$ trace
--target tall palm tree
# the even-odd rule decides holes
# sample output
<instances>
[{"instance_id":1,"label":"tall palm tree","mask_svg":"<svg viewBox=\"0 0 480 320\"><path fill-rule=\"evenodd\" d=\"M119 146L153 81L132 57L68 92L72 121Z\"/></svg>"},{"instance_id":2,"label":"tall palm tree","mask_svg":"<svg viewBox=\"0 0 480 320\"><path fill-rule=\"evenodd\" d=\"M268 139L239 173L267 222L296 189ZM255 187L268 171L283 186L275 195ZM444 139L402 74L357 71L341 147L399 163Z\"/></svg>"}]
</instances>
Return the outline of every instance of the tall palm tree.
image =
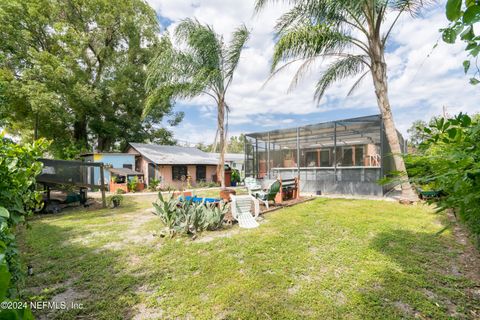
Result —
<instances>
[{"instance_id":1,"label":"tall palm tree","mask_svg":"<svg viewBox=\"0 0 480 320\"><path fill-rule=\"evenodd\" d=\"M161 107L178 99L189 99L201 95L206 95L212 98L217 106L217 136L219 143L220 157L217 169L217 175L223 188L225 187L224 174L224 157L226 146L225 116L229 109L226 99L226 94L233 79L234 72L239 62L242 50L245 46L249 36L249 32L243 24L233 32L231 41L226 45L222 37L215 32L211 26L201 24L197 19L184 19L175 29L173 36L176 46L173 45L169 35L164 35L159 43L158 53L149 66L146 86L149 93L145 108L145 116L155 107Z\"/></svg>"},{"instance_id":2,"label":"tall palm tree","mask_svg":"<svg viewBox=\"0 0 480 320\"><path fill-rule=\"evenodd\" d=\"M394 122L388 95L387 68L384 55L386 43L393 28L402 14L407 13L416 15L427 0L284 0L294 6L289 11L281 16L277 22L276 29L278 36L278 41L275 46L272 67L273 75L294 61L303 61L292 81L291 87L295 85L301 77L311 66L313 62L320 58L328 58L333 61L321 75L316 85L315 99L319 102L328 87L335 82L348 77L360 76L348 93L352 93L369 72L372 77L378 105L383 119L386 136L393 155L396 170L403 173L401 179L402 195L407 198L416 198L408 180L405 164L401 155L402 152ZM274 0L256 0L256 11L260 10L269 2L279 2ZM288 62L279 68L280 62ZM387 14L391 14L391 19L386 19Z\"/></svg>"}]
</instances>

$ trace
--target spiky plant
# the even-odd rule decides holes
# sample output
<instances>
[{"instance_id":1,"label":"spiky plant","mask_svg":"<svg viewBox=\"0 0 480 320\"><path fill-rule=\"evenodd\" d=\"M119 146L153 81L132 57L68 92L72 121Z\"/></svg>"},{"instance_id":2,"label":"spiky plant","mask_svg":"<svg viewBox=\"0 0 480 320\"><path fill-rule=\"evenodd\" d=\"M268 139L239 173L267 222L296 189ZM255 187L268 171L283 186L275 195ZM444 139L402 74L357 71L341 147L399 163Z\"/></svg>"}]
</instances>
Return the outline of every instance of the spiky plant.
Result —
<instances>
[{"instance_id":1,"label":"spiky plant","mask_svg":"<svg viewBox=\"0 0 480 320\"><path fill-rule=\"evenodd\" d=\"M315 98L319 103L325 92L333 83L346 78L359 76L348 94L351 94L368 74L372 76L378 106L383 119L386 137L393 155L396 170L402 172L402 195L407 198L417 198L409 182L395 125L388 95L387 69L384 54L387 41L400 16L404 14L417 15L427 0L283 0L293 5L291 9L280 17L276 26L278 41L275 46L272 67L273 74L284 68L284 66L296 61L303 61L292 81L291 86L295 86L299 80L311 66L313 62L319 59L329 58L334 59L320 77L316 85ZM256 11L260 10L270 2L280 2L280 0L256 0ZM385 19L390 13L392 19ZM287 63L279 67L281 61Z\"/></svg>"},{"instance_id":2,"label":"spiky plant","mask_svg":"<svg viewBox=\"0 0 480 320\"><path fill-rule=\"evenodd\" d=\"M227 44L223 41L223 37L215 32L211 26L202 24L197 19L185 19L177 26L173 35L174 43L168 34L163 36L158 48L158 53L149 66L146 86L149 93L145 109L146 115L156 106L167 104L179 99L190 99L200 95L206 95L212 98L217 107L217 135L219 143L220 155L217 172L222 187L225 187L224 174L224 156L226 148L226 140L225 117L229 108L225 98L239 62L242 50L249 36L249 32L243 24L233 32L231 41Z\"/></svg>"}]
</instances>

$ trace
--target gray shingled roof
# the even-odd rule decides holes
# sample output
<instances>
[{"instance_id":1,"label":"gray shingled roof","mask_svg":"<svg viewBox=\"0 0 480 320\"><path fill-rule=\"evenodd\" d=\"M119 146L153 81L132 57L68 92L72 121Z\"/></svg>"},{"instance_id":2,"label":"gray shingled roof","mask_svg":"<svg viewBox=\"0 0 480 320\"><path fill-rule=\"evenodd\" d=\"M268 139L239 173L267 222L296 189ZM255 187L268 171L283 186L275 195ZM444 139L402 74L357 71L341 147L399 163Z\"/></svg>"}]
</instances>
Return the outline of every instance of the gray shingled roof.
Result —
<instances>
[{"instance_id":1,"label":"gray shingled roof","mask_svg":"<svg viewBox=\"0 0 480 320\"><path fill-rule=\"evenodd\" d=\"M196 148L190 147L173 146L138 143L130 143L131 148L132 147L143 156L156 164L162 165L163 164L181 164L204 165L217 165L219 161L208 154Z\"/></svg>"}]
</instances>

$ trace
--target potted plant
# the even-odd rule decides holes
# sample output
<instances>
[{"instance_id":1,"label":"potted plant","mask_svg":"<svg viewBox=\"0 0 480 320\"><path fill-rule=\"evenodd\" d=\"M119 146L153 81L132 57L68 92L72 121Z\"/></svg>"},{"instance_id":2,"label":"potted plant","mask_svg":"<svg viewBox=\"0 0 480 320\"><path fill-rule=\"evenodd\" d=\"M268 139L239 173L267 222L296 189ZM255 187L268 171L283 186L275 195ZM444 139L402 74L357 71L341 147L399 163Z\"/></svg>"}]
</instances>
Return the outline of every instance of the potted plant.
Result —
<instances>
[{"instance_id":1,"label":"potted plant","mask_svg":"<svg viewBox=\"0 0 480 320\"><path fill-rule=\"evenodd\" d=\"M123 196L120 194L115 194L117 195L113 195L108 198L108 204L109 206L113 206L113 208L118 208L123 200Z\"/></svg>"},{"instance_id":2,"label":"potted plant","mask_svg":"<svg viewBox=\"0 0 480 320\"><path fill-rule=\"evenodd\" d=\"M237 185L240 181L240 174L238 170L234 169L232 169L231 178L231 186L237 186Z\"/></svg>"}]
</instances>

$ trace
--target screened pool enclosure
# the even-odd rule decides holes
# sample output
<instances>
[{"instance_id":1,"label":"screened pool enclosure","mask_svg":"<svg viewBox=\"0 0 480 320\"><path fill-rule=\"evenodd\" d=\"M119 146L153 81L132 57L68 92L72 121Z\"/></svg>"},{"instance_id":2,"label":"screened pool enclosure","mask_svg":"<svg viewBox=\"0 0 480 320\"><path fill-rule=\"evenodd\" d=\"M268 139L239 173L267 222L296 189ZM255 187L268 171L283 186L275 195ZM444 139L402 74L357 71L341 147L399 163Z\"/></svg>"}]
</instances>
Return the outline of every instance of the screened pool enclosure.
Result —
<instances>
[{"instance_id":1,"label":"screened pool enclosure","mask_svg":"<svg viewBox=\"0 0 480 320\"><path fill-rule=\"evenodd\" d=\"M245 146L245 164L246 176L251 176L261 179L274 179L278 177L285 179L299 177L301 192L324 194L342 194L383 195L391 186L377 184L378 180L388 175L394 168L393 161L384 132L383 123L380 115L369 116L328 122L294 128L282 129L265 132L247 134ZM403 137L398 133L402 149L406 151Z\"/></svg>"}]
</instances>

